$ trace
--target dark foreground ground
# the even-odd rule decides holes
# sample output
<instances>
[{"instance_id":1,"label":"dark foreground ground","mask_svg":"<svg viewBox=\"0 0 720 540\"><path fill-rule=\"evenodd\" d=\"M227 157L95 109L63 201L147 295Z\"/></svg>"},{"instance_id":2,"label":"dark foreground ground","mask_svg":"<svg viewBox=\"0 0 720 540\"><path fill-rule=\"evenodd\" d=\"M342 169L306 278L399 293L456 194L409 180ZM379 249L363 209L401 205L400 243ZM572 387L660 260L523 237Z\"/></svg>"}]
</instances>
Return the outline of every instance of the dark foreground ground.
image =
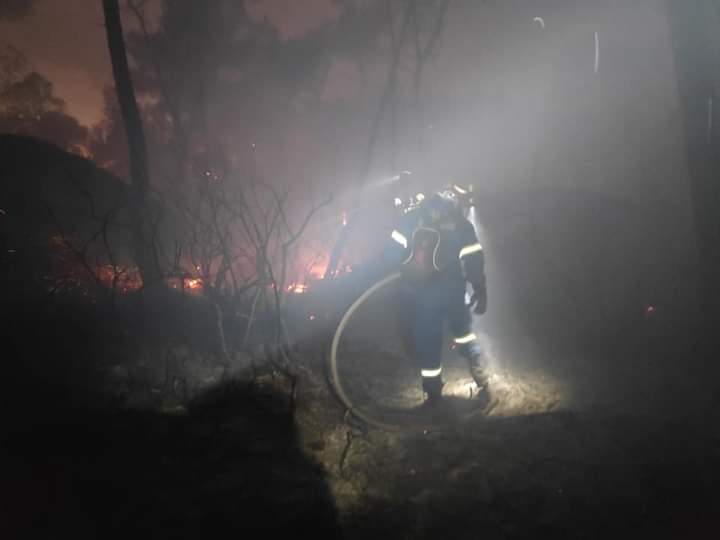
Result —
<instances>
[{"instance_id":1,"label":"dark foreground ground","mask_svg":"<svg viewBox=\"0 0 720 540\"><path fill-rule=\"evenodd\" d=\"M347 423L325 389L309 371L302 378L295 416L289 416L287 397L268 376L263 386L226 382L185 407L171 411L92 412L45 403L48 408L40 417L10 420L3 429L0 523L2 538L121 538L132 534L157 538L211 537L257 529L309 534L314 537L475 538L714 538L720 525L720 437L687 422L618 414L559 412L512 417L481 418L439 430L391 433L375 429L364 430Z\"/></svg>"},{"instance_id":2,"label":"dark foreground ground","mask_svg":"<svg viewBox=\"0 0 720 540\"><path fill-rule=\"evenodd\" d=\"M272 530L315 537L380 538L714 538L720 529L720 430L708 401L692 400L690 376L653 382L625 361L612 378L621 394L637 400L581 400L584 386L568 375L573 370L548 370L546 380L519 362L498 373L495 382L503 402L490 416L461 421L446 410L447 420L430 429L388 431L360 425L347 418L328 388L319 348L301 353L295 408L291 408L287 380L260 370L252 383L239 358L229 381L220 382L211 363L194 366L192 355L183 359L185 372L172 374L168 363L153 372L153 358L168 358L158 348L132 352L116 327L104 328L93 314L17 313L2 320L6 333L5 375L0 383L3 421L0 437L0 538L194 538ZM676 352L652 367L656 375L676 364ZM131 353L137 360L123 364L122 356ZM702 401L705 408L685 405ZM665 401L666 408L647 405Z\"/></svg>"}]
</instances>

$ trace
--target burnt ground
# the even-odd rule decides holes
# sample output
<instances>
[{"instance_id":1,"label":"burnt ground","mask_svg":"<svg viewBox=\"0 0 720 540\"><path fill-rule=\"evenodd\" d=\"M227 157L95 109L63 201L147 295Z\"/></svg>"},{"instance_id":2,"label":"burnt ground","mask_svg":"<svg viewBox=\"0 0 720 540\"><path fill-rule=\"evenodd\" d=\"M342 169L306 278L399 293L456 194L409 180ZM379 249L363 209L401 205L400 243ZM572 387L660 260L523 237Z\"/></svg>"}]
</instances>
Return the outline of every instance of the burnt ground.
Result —
<instances>
[{"instance_id":1,"label":"burnt ground","mask_svg":"<svg viewBox=\"0 0 720 540\"><path fill-rule=\"evenodd\" d=\"M463 413L475 410L465 395L466 375L451 352L447 357L447 406L434 413L417 412L418 382L407 366L389 359L399 355L397 343L382 340L378 329L373 330L374 345L361 338L344 350L346 384L361 406L377 405L377 396L388 395L373 414L397 424L398 429L382 429L360 423L347 415L329 388L323 350L316 343L299 351L297 396L292 410L287 379L262 369L252 379L246 357L236 356L229 380L221 381L218 367L180 346L148 346L124 350L115 331L92 326L93 313L28 315L6 320L10 366L2 382L3 410L0 525L3 538L71 536L75 538L126 537L131 534L164 538L196 537L217 530L229 533L260 529L333 537L460 538L585 538L628 537L683 538L713 535L719 524L720 437L711 401L690 371L673 383L660 375L677 363L676 351L654 352L652 369L642 371L643 359L577 365L549 357L534 364L521 355L520 339L488 344L493 356L493 385L500 402L488 415ZM397 330L386 320L377 323L392 336ZM392 415L399 407L408 409L400 417ZM417 421L404 425L405 414ZM536 347L532 354L548 354Z\"/></svg>"},{"instance_id":2,"label":"burnt ground","mask_svg":"<svg viewBox=\"0 0 720 540\"><path fill-rule=\"evenodd\" d=\"M3 452L3 537L125 537L132 533L163 538L197 537L211 530L234 532L259 529L348 538L389 537L424 538L627 537L684 538L711 535L717 526L719 497L715 486L720 470L720 438L683 421L607 413L562 411L515 416L478 417L432 429L393 432L360 426L344 417L318 373L302 369L295 415L291 416L282 378L265 375L255 384L223 383L188 405L167 410L159 400L155 410L93 413L68 409L48 411L42 421L5 428Z\"/></svg>"},{"instance_id":3,"label":"burnt ground","mask_svg":"<svg viewBox=\"0 0 720 540\"><path fill-rule=\"evenodd\" d=\"M375 428L362 429L344 424L327 431L333 420L319 420L323 407L298 412L300 432L315 433L319 440L308 443L324 466L347 536L361 538L376 534L413 538L499 538L552 537L582 538L629 537L683 538L712 532L717 528L720 497L713 486L720 472L720 440L716 429L697 418L613 411L599 406L574 411L570 402L558 401L559 392L548 392L548 381L514 381L508 372L494 376L501 403L487 415L462 416L468 407L457 406L449 396L447 408L424 418L429 425L421 429L389 431Z\"/></svg>"}]
</instances>

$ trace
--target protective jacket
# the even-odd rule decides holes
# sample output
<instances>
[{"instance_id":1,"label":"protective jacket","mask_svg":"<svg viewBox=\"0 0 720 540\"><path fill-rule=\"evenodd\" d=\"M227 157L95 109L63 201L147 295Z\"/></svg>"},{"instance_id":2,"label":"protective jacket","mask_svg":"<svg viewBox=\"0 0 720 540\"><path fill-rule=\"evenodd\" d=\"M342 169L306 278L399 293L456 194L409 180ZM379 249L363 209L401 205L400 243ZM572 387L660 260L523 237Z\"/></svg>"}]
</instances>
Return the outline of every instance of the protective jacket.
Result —
<instances>
[{"instance_id":1,"label":"protective jacket","mask_svg":"<svg viewBox=\"0 0 720 540\"><path fill-rule=\"evenodd\" d=\"M390 236L389 257L393 263L400 264L410 279L423 280L428 285L438 281L467 281L473 285L475 293L484 295L486 287L484 254L472 224L455 210L436 220L432 219L430 213L426 208L421 207L404 214Z\"/></svg>"}]
</instances>

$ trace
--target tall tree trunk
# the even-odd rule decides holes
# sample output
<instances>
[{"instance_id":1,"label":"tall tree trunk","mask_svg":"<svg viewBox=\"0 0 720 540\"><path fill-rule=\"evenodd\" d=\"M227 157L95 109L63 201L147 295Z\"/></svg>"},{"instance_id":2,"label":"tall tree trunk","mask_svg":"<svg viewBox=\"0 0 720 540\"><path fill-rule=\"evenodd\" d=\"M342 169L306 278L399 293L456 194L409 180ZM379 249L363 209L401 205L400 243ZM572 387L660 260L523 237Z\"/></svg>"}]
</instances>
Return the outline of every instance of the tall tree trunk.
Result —
<instances>
[{"instance_id":1,"label":"tall tree trunk","mask_svg":"<svg viewBox=\"0 0 720 540\"><path fill-rule=\"evenodd\" d=\"M108 45L111 58L115 86L125 129L129 153L132 193L130 210L133 230L133 249L136 263L146 286L160 281L161 273L153 243L153 235L148 226L147 203L149 188L149 171L146 144L142 122L136 100L128 64L119 9L118 0L103 0L103 5Z\"/></svg>"},{"instance_id":2,"label":"tall tree trunk","mask_svg":"<svg viewBox=\"0 0 720 540\"><path fill-rule=\"evenodd\" d=\"M686 137L686 153L691 182L691 192L700 265L700 325L704 334L704 344L711 348L705 352L714 353L718 344L718 333L715 324L720 316L720 124L716 120L720 102L717 90L720 82L718 67L720 60L720 14L715 0L667 0L668 9L676 60L676 69Z\"/></svg>"}]
</instances>

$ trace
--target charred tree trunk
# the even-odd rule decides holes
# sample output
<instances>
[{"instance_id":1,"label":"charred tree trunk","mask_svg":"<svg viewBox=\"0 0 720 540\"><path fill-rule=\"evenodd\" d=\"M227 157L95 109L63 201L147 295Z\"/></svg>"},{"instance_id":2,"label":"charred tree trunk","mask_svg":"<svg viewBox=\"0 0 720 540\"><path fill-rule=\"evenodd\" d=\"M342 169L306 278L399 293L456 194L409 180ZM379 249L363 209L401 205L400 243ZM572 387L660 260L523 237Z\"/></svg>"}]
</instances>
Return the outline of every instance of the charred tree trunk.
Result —
<instances>
[{"instance_id":1,"label":"charred tree trunk","mask_svg":"<svg viewBox=\"0 0 720 540\"><path fill-rule=\"evenodd\" d=\"M108 44L117 94L126 134L129 153L132 193L130 210L132 219L134 256L144 283L146 286L160 281L161 274L151 233L148 226L147 203L149 188L149 171L146 145L143 127L130 74L122 29L118 0L103 0L103 6Z\"/></svg>"},{"instance_id":2,"label":"charred tree trunk","mask_svg":"<svg viewBox=\"0 0 720 540\"><path fill-rule=\"evenodd\" d=\"M720 13L714 0L692 0L684 1L668 0L668 6L676 64L679 92L683 109L683 117L686 139L686 152L691 182L691 197L693 206L700 267L699 292L700 299L699 326L703 333L704 352L712 354L716 350L719 341L715 324L720 317L720 124L716 120L720 102L717 90L720 82L720 73L717 66L720 61Z\"/></svg>"}]
</instances>

